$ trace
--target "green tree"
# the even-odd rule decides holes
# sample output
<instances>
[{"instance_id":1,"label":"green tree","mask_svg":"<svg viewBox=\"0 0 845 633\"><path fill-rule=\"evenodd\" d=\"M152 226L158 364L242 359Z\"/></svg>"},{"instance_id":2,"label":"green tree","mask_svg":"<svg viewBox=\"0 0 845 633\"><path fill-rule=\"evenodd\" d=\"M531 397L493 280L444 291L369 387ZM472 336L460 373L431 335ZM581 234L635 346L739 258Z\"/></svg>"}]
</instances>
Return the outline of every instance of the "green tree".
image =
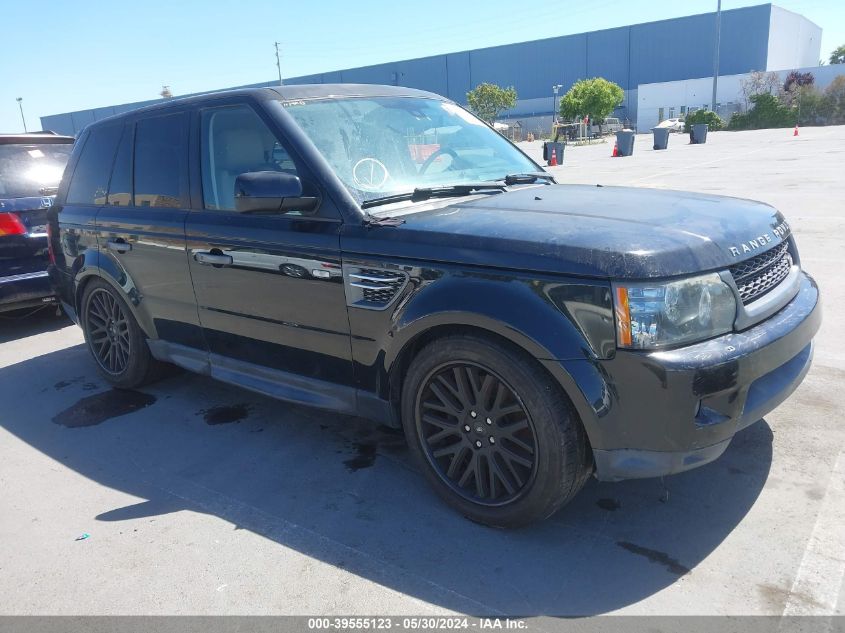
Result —
<instances>
[{"instance_id":1,"label":"green tree","mask_svg":"<svg viewBox=\"0 0 845 633\"><path fill-rule=\"evenodd\" d=\"M845 64L845 44L838 46L830 55L829 62L831 64Z\"/></svg>"},{"instance_id":2,"label":"green tree","mask_svg":"<svg viewBox=\"0 0 845 633\"><path fill-rule=\"evenodd\" d=\"M624 91L619 85L602 78L591 78L577 81L563 97L560 104L560 115L565 119L574 120L588 115L591 123L603 121L613 110L621 104L624 98Z\"/></svg>"},{"instance_id":3,"label":"green tree","mask_svg":"<svg viewBox=\"0 0 845 633\"><path fill-rule=\"evenodd\" d=\"M468 106L475 114L488 123L492 124L501 112L513 108L517 100L517 93L513 87L503 88L495 84L483 83L467 93Z\"/></svg>"}]
</instances>

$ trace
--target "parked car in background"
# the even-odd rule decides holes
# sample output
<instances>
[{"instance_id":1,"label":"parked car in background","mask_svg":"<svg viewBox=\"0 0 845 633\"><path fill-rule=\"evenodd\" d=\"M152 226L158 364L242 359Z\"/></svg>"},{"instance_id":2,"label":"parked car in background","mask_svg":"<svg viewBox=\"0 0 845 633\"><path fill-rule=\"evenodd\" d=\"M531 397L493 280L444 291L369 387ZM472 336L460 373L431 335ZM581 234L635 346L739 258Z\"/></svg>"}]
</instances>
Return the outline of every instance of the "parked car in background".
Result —
<instances>
[{"instance_id":1,"label":"parked car in background","mask_svg":"<svg viewBox=\"0 0 845 633\"><path fill-rule=\"evenodd\" d=\"M47 210L52 204L74 141L73 137L61 136L48 132L0 135L0 312L45 305L56 302L48 277Z\"/></svg>"},{"instance_id":2,"label":"parked car in background","mask_svg":"<svg viewBox=\"0 0 845 633\"><path fill-rule=\"evenodd\" d=\"M680 133L684 132L684 118L669 118L659 123L656 127L659 128L669 128L670 132Z\"/></svg>"},{"instance_id":3,"label":"parked car in background","mask_svg":"<svg viewBox=\"0 0 845 633\"><path fill-rule=\"evenodd\" d=\"M95 122L83 132L49 216L54 263L49 268L67 312L81 325L89 352L105 380L120 388L135 388L154 378L164 361L272 396L401 427L421 471L443 500L477 522L510 527L548 517L572 498L592 475L607 481L674 474L718 459L738 432L775 408L800 384L810 366L821 315L818 286L802 269L790 227L778 210L758 202L693 193L637 188L560 185L508 140L456 103L432 93L392 86L325 84L243 90L174 100Z\"/></svg>"},{"instance_id":4,"label":"parked car in background","mask_svg":"<svg viewBox=\"0 0 845 633\"><path fill-rule=\"evenodd\" d=\"M614 134L619 131L621 131L624 127L620 119L612 117L607 117L604 121L601 127L603 134Z\"/></svg>"}]
</instances>

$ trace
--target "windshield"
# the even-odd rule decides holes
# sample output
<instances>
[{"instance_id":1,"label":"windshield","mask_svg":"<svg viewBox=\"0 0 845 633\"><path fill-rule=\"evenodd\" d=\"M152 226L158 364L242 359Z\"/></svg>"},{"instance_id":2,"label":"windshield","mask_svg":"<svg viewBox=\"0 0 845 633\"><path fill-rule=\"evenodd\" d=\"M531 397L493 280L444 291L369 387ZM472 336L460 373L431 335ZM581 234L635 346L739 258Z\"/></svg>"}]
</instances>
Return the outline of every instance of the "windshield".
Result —
<instances>
[{"instance_id":1,"label":"windshield","mask_svg":"<svg viewBox=\"0 0 845 633\"><path fill-rule=\"evenodd\" d=\"M535 172L540 169L498 133L457 105L434 99L411 97L376 97L283 102L286 109L312 141L359 203L421 188L504 179L507 174Z\"/></svg>"},{"instance_id":2,"label":"windshield","mask_svg":"<svg viewBox=\"0 0 845 633\"><path fill-rule=\"evenodd\" d=\"M12 198L35 197L54 194L58 186L73 146L71 143L61 144L40 144L0 144L0 198Z\"/></svg>"}]
</instances>

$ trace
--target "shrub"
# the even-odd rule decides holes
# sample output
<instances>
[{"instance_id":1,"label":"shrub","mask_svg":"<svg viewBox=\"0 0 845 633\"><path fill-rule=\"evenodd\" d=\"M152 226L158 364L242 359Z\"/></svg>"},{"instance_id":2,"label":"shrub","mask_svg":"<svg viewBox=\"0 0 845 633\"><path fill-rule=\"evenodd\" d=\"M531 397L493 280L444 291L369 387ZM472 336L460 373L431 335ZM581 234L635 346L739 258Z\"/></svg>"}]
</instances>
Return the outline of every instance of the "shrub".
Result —
<instances>
[{"instance_id":1,"label":"shrub","mask_svg":"<svg viewBox=\"0 0 845 633\"><path fill-rule=\"evenodd\" d=\"M793 103L797 105L799 125L825 125L833 122L833 107L832 100L826 95L811 86L800 88Z\"/></svg>"},{"instance_id":2,"label":"shrub","mask_svg":"<svg viewBox=\"0 0 845 633\"><path fill-rule=\"evenodd\" d=\"M830 110L830 118L829 123L834 124L840 124L845 123L845 75L840 75L835 78L825 90L824 95L828 103Z\"/></svg>"},{"instance_id":3,"label":"shrub","mask_svg":"<svg viewBox=\"0 0 845 633\"><path fill-rule=\"evenodd\" d=\"M710 131L718 131L724 128L724 122L715 112L708 110L698 110L687 114L685 118L685 133L691 132L692 125L697 124L708 124Z\"/></svg>"},{"instance_id":4,"label":"shrub","mask_svg":"<svg viewBox=\"0 0 845 633\"><path fill-rule=\"evenodd\" d=\"M749 98L753 105L752 109L745 113L735 113L729 121L728 129L733 130L762 129L769 128L790 127L796 124L797 116L797 109L786 105L777 97L767 93L754 95Z\"/></svg>"}]
</instances>

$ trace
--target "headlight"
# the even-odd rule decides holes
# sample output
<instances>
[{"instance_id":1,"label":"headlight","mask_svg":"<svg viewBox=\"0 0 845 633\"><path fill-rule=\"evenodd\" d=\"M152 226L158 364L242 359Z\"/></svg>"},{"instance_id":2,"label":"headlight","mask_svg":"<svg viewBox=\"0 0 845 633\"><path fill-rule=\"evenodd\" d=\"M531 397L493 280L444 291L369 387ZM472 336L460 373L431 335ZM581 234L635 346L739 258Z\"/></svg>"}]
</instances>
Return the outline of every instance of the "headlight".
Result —
<instances>
[{"instance_id":1,"label":"headlight","mask_svg":"<svg viewBox=\"0 0 845 633\"><path fill-rule=\"evenodd\" d=\"M617 341L618 347L638 349L655 349L699 341L732 331L736 315L736 302L733 293L716 272L696 277L666 282L615 283L614 290Z\"/></svg>"}]
</instances>

